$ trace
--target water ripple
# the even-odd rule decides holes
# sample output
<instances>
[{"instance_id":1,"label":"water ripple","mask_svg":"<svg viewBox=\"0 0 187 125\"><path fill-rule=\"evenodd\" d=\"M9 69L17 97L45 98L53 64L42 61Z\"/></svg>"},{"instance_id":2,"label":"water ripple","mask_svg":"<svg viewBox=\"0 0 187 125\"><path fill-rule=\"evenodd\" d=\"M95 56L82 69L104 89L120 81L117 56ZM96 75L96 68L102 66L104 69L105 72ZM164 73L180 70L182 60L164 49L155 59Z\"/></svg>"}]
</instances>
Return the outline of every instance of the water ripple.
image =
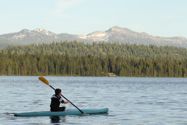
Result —
<instances>
[{"instance_id":1,"label":"water ripple","mask_svg":"<svg viewBox=\"0 0 187 125\"><path fill-rule=\"evenodd\" d=\"M98 108L109 107L109 115L102 115L86 116L82 117L78 116L72 116L60 117L59 123L55 124L76 125L125 125L123 124L132 125L187 125L187 79L185 78L139 78L117 77L112 78L108 77L46 77L54 87L62 88L63 94L80 108ZM0 117L1 124L6 125L14 124L15 125L50 125L56 123L52 123L50 117L20 118L4 114L7 112L15 112L36 111L49 110L50 100L51 95L54 93L50 88L40 83L37 77L7 77L2 76L0 79L1 86L0 87L1 92L0 97L1 102ZM67 104L67 108L75 108L72 106Z\"/></svg>"}]
</instances>

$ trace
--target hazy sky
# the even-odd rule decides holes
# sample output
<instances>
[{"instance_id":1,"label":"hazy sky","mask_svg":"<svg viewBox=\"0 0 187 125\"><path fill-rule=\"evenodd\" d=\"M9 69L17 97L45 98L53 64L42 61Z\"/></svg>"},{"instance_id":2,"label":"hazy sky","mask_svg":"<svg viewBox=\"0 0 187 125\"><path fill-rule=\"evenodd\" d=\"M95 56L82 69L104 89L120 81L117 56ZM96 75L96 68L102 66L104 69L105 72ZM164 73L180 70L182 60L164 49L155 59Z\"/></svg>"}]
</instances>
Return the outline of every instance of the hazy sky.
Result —
<instances>
[{"instance_id":1,"label":"hazy sky","mask_svg":"<svg viewBox=\"0 0 187 125\"><path fill-rule=\"evenodd\" d=\"M66 32L64 33L85 34L94 31L99 30L103 31L113 26L117 26L124 27L140 32L146 32L153 35L170 36L182 36L187 37L187 0L0 0L0 34L11 32L16 32L20 30L25 28L29 29L42 28L58 33Z\"/></svg>"}]
</instances>

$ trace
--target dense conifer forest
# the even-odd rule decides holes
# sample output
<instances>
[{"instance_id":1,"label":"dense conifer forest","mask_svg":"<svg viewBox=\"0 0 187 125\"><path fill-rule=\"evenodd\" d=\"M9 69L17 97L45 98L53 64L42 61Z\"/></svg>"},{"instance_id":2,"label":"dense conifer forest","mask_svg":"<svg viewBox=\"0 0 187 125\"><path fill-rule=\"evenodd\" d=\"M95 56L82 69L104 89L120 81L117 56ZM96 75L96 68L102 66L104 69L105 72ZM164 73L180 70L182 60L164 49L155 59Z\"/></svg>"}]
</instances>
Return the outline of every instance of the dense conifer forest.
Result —
<instances>
[{"instance_id":1,"label":"dense conifer forest","mask_svg":"<svg viewBox=\"0 0 187 125\"><path fill-rule=\"evenodd\" d=\"M116 43L84 43L74 41L76 42L66 42L47 44L32 45L19 47L11 47L4 49L0 51L0 75L52 75L75 76L106 76L110 73L116 74L118 76L138 76L161 77L187 77L187 49L183 48L167 47L166 45L165 47L138 45L128 45Z\"/></svg>"}]
</instances>

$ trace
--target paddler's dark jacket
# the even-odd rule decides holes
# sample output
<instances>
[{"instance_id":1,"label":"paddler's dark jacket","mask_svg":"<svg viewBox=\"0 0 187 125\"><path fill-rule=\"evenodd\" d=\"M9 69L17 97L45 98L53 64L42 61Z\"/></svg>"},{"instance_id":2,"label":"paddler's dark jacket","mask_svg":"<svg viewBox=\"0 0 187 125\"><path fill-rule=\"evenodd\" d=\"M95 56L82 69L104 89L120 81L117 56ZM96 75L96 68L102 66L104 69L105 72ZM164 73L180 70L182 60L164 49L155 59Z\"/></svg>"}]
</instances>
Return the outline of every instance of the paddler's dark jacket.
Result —
<instances>
[{"instance_id":1,"label":"paddler's dark jacket","mask_svg":"<svg viewBox=\"0 0 187 125\"><path fill-rule=\"evenodd\" d=\"M60 111L60 103L64 103L64 101L61 96L53 95L51 98L50 110L53 111Z\"/></svg>"}]
</instances>

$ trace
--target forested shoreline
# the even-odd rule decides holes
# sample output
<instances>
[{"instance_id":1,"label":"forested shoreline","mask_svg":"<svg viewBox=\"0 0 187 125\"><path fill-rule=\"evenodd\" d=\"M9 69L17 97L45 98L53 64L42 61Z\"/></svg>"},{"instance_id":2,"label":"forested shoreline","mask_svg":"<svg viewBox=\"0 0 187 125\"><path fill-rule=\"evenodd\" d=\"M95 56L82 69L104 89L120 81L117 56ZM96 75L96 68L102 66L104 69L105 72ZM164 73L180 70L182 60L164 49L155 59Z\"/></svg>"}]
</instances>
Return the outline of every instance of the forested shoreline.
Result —
<instances>
[{"instance_id":1,"label":"forested shoreline","mask_svg":"<svg viewBox=\"0 0 187 125\"><path fill-rule=\"evenodd\" d=\"M122 76L163 77L187 77L187 49L183 48L169 47L165 46L165 47L138 45L131 45L115 43L84 43L74 41L76 42L65 42L48 44L32 45L20 47L11 47L4 49L0 51L0 75L51 75L74 76L105 76L109 73L113 73L118 76Z\"/></svg>"}]
</instances>

